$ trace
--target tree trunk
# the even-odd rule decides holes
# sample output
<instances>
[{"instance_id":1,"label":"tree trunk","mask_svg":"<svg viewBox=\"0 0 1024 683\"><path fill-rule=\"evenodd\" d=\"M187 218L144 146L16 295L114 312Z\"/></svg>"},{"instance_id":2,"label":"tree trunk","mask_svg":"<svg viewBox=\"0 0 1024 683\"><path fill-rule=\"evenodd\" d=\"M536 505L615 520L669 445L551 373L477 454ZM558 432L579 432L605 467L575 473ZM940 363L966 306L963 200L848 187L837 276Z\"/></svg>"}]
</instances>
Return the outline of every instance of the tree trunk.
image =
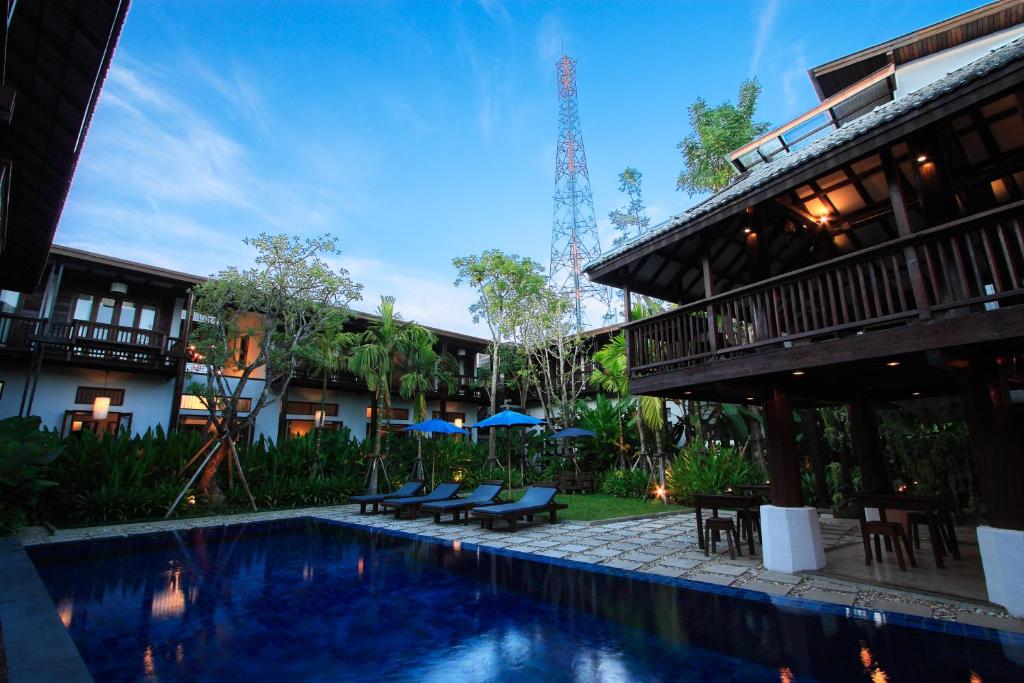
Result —
<instances>
[{"instance_id":1,"label":"tree trunk","mask_svg":"<svg viewBox=\"0 0 1024 683\"><path fill-rule=\"evenodd\" d=\"M371 466L369 486L368 491L370 495L376 495L378 490L378 466L380 461L381 431L381 426L379 417L380 401L380 392L379 389L374 392L374 414L378 415L376 422L376 427L374 435L374 448Z\"/></svg>"},{"instance_id":2,"label":"tree trunk","mask_svg":"<svg viewBox=\"0 0 1024 683\"><path fill-rule=\"evenodd\" d=\"M492 416L496 415L497 409L497 398L499 375L499 353L496 341L492 347L491 359L492 369L491 375L490 410ZM492 427L489 433L488 438L488 454L485 466L487 468L500 467L497 461L495 432Z\"/></svg>"},{"instance_id":3,"label":"tree trunk","mask_svg":"<svg viewBox=\"0 0 1024 683\"><path fill-rule=\"evenodd\" d=\"M647 452L647 441L646 428L642 418L639 401L637 401L635 412L635 417L639 440L639 450L641 455L645 455ZM623 458L625 457L625 453L623 450Z\"/></svg>"}]
</instances>

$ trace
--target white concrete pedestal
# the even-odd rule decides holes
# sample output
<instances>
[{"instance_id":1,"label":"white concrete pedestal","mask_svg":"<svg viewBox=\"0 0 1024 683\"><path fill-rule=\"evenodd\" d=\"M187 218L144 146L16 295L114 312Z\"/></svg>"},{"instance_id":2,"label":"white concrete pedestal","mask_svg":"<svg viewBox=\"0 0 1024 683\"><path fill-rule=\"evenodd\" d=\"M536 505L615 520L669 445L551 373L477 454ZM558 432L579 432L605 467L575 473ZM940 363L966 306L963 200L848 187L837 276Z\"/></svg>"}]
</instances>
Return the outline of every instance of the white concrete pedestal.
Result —
<instances>
[{"instance_id":1,"label":"white concrete pedestal","mask_svg":"<svg viewBox=\"0 0 1024 683\"><path fill-rule=\"evenodd\" d=\"M804 570L815 570L824 568L826 564L819 520L817 510L812 507L779 507L771 505L764 505L760 507L763 538L763 562L766 569L788 573Z\"/></svg>"},{"instance_id":2,"label":"white concrete pedestal","mask_svg":"<svg viewBox=\"0 0 1024 683\"><path fill-rule=\"evenodd\" d=\"M977 529L978 542L989 600L1006 608L1011 615L1018 618L1024 617L1024 531L998 528L980 525Z\"/></svg>"}]
</instances>

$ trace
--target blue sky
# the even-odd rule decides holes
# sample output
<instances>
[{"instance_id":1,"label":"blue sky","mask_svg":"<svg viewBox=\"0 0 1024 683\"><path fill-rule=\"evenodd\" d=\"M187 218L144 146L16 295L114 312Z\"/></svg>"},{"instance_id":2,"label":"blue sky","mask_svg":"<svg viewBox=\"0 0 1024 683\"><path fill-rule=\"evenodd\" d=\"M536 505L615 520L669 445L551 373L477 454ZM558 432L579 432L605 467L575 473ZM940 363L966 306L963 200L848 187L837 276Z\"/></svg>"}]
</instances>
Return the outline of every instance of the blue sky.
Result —
<instances>
[{"instance_id":1,"label":"blue sky","mask_svg":"<svg viewBox=\"0 0 1024 683\"><path fill-rule=\"evenodd\" d=\"M134 0L99 104L57 236L56 242L202 275L251 259L240 238L265 231L340 236L343 264L366 289L358 308L372 311L380 294L394 294L405 317L463 332L480 332L466 311L473 293L453 287L452 257L497 248L530 256L548 265L557 116L555 65L562 46L577 62L581 119L603 249L611 245L608 212L625 202L617 190L617 174L628 164L642 171L649 214L655 224L697 201L674 189L682 158L674 145L688 133L686 107L699 95L713 104L732 98L741 79L756 75L764 86L758 117L779 125L816 103L807 68L972 8L981 1L909 0L718 2L385 2L239 1L193 2Z\"/></svg>"}]
</instances>

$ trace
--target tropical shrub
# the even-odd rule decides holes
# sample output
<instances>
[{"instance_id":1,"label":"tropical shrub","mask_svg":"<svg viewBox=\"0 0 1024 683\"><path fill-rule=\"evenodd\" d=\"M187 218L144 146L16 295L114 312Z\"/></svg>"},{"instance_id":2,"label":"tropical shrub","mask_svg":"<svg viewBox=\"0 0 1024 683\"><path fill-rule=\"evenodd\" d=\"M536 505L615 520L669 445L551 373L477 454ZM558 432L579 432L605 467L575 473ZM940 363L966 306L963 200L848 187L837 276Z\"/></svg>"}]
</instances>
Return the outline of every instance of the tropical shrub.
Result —
<instances>
[{"instance_id":1,"label":"tropical shrub","mask_svg":"<svg viewBox=\"0 0 1024 683\"><path fill-rule=\"evenodd\" d=\"M58 458L63 450L54 434L40 430L40 417L11 417L0 421L0 535L5 535L34 520L40 495L57 484L44 476L47 466Z\"/></svg>"},{"instance_id":2,"label":"tropical shrub","mask_svg":"<svg viewBox=\"0 0 1024 683\"><path fill-rule=\"evenodd\" d=\"M679 501L690 502L696 493L725 493L728 488L741 484L763 483L766 479L764 470L759 466L747 460L741 452L735 448L718 445L713 443L705 445L692 442L684 448L682 453L673 460L666 472L666 481L670 496Z\"/></svg>"},{"instance_id":3,"label":"tropical shrub","mask_svg":"<svg viewBox=\"0 0 1024 683\"><path fill-rule=\"evenodd\" d=\"M650 476L648 471L640 469L615 469L606 473L600 485L600 491L605 494L623 498L642 498L646 495Z\"/></svg>"}]
</instances>

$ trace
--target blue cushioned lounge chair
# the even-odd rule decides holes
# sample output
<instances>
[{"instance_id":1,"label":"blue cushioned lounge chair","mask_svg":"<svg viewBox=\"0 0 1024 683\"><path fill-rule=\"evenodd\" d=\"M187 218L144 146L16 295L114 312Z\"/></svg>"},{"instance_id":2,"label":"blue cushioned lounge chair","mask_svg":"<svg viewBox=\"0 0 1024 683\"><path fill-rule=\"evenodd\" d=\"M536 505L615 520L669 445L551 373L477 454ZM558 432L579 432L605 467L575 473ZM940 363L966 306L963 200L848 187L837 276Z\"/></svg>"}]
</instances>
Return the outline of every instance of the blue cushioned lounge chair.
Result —
<instances>
[{"instance_id":1,"label":"blue cushioned lounge chair","mask_svg":"<svg viewBox=\"0 0 1024 683\"><path fill-rule=\"evenodd\" d=\"M411 516L415 517L421 505L425 503L453 499L462 485L457 482L447 482L437 486L433 491L426 495L395 498L390 498L382 502L383 511L390 507L395 509L395 519L400 518L403 510L411 512Z\"/></svg>"},{"instance_id":2,"label":"blue cushioned lounge chair","mask_svg":"<svg viewBox=\"0 0 1024 683\"><path fill-rule=\"evenodd\" d=\"M532 522L535 514L549 513L549 523L555 523L557 519L557 510L568 508L566 504L558 503L553 500L558 491L556 484L536 484L529 487L521 499L513 503L485 506L476 508L472 512L473 516L481 518L481 527L493 529L495 520L502 519L507 521L511 531L515 531L518 520L525 517L528 522Z\"/></svg>"},{"instance_id":3,"label":"blue cushioned lounge chair","mask_svg":"<svg viewBox=\"0 0 1024 683\"><path fill-rule=\"evenodd\" d=\"M372 513L377 513L379 504L390 498L405 497L412 496L424 488L425 483L421 480L411 480L399 489L393 492L381 494L349 496L348 503L358 503L360 506L360 514L366 514L366 505L373 504Z\"/></svg>"},{"instance_id":4,"label":"blue cushioned lounge chair","mask_svg":"<svg viewBox=\"0 0 1024 683\"><path fill-rule=\"evenodd\" d=\"M475 507L493 504L494 500L500 493L504 483L502 480L492 480L483 482L468 496L464 498L455 498L443 501L425 503L421 506L422 510L433 513L435 523L440 523L442 513L452 512L452 523L458 523L464 511L465 524L469 522L469 511Z\"/></svg>"}]
</instances>

